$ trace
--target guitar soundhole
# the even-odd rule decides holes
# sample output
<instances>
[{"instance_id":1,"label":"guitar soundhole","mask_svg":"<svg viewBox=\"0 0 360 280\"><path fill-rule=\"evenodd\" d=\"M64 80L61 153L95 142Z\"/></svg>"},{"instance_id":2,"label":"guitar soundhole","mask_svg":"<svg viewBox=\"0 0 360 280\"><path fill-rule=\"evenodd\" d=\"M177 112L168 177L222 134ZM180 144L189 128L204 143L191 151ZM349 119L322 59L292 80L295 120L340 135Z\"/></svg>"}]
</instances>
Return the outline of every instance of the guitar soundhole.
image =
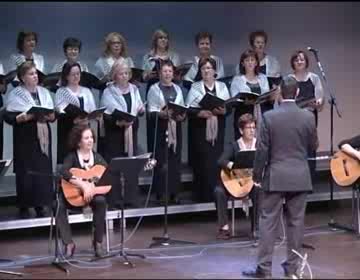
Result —
<instances>
[{"instance_id":1,"label":"guitar soundhole","mask_svg":"<svg viewBox=\"0 0 360 280\"><path fill-rule=\"evenodd\" d=\"M345 159L343 159L343 165L345 174L348 178L349 174L347 167L347 160Z\"/></svg>"}]
</instances>

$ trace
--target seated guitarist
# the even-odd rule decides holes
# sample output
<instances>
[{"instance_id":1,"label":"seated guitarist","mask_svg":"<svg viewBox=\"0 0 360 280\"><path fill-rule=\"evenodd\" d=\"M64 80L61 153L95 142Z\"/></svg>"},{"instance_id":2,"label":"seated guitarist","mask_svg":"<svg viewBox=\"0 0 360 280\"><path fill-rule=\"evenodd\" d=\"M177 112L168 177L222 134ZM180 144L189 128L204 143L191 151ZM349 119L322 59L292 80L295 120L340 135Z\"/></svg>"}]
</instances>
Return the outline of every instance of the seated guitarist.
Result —
<instances>
[{"instance_id":1,"label":"seated guitarist","mask_svg":"<svg viewBox=\"0 0 360 280\"><path fill-rule=\"evenodd\" d=\"M354 137L353 138L344 140L340 142L338 146L342 151L355 158L360 160L360 151L356 150L360 148L360 135L358 135Z\"/></svg>"},{"instance_id":2,"label":"seated guitarist","mask_svg":"<svg viewBox=\"0 0 360 280\"><path fill-rule=\"evenodd\" d=\"M256 140L255 135L256 129L256 125L254 117L251 114L247 113L240 116L238 120L238 126L240 133L241 137L237 140L233 142L226 146L223 152L218 161L218 163L222 169L230 171L234 164L234 159L237 152L241 150L254 150L256 145ZM217 213L219 228L218 232L217 239L230 239L230 227L228 222L227 209L227 204L229 195L230 195L221 182L221 185L216 186L214 193L215 197L215 202ZM255 199L255 188L253 188L249 195L254 202Z\"/></svg>"},{"instance_id":3,"label":"seated guitarist","mask_svg":"<svg viewBox=\"0 0 360 280\"><path fill-rule=\"evenodd\" d=\"M75 126L74 126L69 135L69 147L71 152L65 157L61 172L62 177L73 185L81 189L83 194L84 199L92 209L93 213L93 245L95 256L98 257L104 255L104 251L102 247L102 243L104 232L104 227L107 204L104 195L94 195L94 183L91 183L72 176L70 172L70 168L79 168L87 170L96 165L108 166L106 162L101 155L94 151L93 148L95 140L94 133L86 124L80 124ZM58 226L61 238L65 247L64 256L70 259L73 255L76 247L74 242L72 239L71 229L68 221L67 210L69 208L75 209L66 200L61 190L59 202L59 207L56 222Z\"/></svg>"}]
</instances>

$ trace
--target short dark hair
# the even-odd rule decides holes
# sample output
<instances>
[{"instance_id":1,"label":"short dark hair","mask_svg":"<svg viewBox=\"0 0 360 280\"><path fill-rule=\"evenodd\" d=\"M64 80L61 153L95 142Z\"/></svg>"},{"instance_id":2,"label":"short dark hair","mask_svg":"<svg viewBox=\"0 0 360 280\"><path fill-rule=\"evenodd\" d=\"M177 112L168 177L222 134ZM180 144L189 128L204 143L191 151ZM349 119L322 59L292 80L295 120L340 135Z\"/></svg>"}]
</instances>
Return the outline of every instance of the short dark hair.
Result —
<instances>
[{"instance_id":1,"label":"short dark hair","mask_svg":"<svg viewBox=\"0 0 360 280\"><path fill-rule=\"evenodd\" d=\"M63 50L65 54L67 49L67 48L71 47L75 48L76 46L79 50L80 53L81 51L82 42L79 39L71 37L69 37L65 39L63 43Z\"/></svg>"},{"instance_id":2,"label":"short dark hair","mask_svg":"<svg viewBox=\"0 0 360 280\"><path fill-rule=\"evenodd\" d=\"M295 69L295 65L294 67L295 61L300 54L303 54L306 64L306 68L308 68L309 64L309 58L305 51L300 50L296 50L291 56L290 61L291 66L294 71Z\"/></svg>"},{"instance_id":3,"label":"short dark hair","mask_svg":"<svg viewBox=\"0 0 360 280\"><path fill-rule=\"evenodd\" d=\"M257 30L255 31L250 33L249 36L249 42L250 46L254 47L254 42L256 37L263 37L265 42L265 44L267 44L268 38L268 37L267 33L263 30Z\"/></svg>"},{"instance_id":4,"label":"short dark hair","mask_svg":"<svg viewBox=\"0 0 360 280\"><path fill-rule=\"evenodd\" d=\"M283 99L295 99L298 87L298 83L295 78L294 78L290 76L287 76L283 78L280 84L281 92Z\"/></svg>"},{"instance_id":5,"label":"short dark hair","mask_svg":"<svg viewBox=\"0 0 360 280\"><path fill-rule=\"evenodd\" d=\"M210 42L211 45L213 37L212 34L206 31L200 31L202 32L198 32L195 36L195 44L198 45L199 41L202 39L208 38Z\"/></svg>"},{"instance_id":6,"label":"short dark hair","mask_svg":"<svg viewBox=\"0 0 360 280\"><path fill-rule=\"evenodd\" d=\"M175 67L172 61L169 59L170 60L161 61L160 66L160 70L165 66L172 67L173 71L175 71Z\"/></svg>"},{"instance_id":7,"label":"short dark hair","mask_svg":"<svg viewBox=\"0 0 360 280\"><path fill-rule=\"evenodd\" d=\"M68 141L68 147L70 151L76 151L79 147L84 131L89 130L92 132L94 143L96 142L96 138L95 134L93 130L89 125L85 124L76 124L71 130L69 134Z\"/></svg>"},{"instance_id":8,"label":"short dark hair","mask_svg":"<svg viewBox=\"0 0 360 280\"><path fill-rule=\"evenodd\" d=\"M61 74L61 86L67 86L68 83L67 78L70 73L72 68L74 67L78 67L80 69L80 73L82 71L81 68L80 64L76 62L74 63L72 63L66 62L63 66Z\"/></svg>"},{"instance_id":9,"label":"short dark hair","mask_svg":"<svg viewBox=\"0 0 360 280\"><path fill-rule=\"evenodd\" d=\"M238 128L243 129L244 129L247 124L254 123L256 124L256 121L253 115L249 113L244 113L246 114L243 114L239 117L238 122Z\"/></svg>"},{"instance_id":10,"label":"short dark hair","mask_svg":"<svg viewBox=\"0 0 360 280\"><path fill-rule=\"evenodd\" d=\"M19 80L21 84L24 84L23 79L23 78L30 69L35 68L36 70L36 66L33 61L25 61L17 67L17 75Z\"/></svg>"},{"instance_id":11,"label":"short dark hair","mask_svg":"<svg viewBox=\"0 0 360 280\"><path fill-rule=\"evenodd\" d=\"M25 38L29 36L33 36L35 39L37 45L38 41L38 36L36 32L30 31L20 31L18 34L17 39L17 43L16 43L18 51L21 52L25 51L24 50L24 46Z\"/></svg>"},{"instance_id":12,"label":"short dark hair","mask_svg":"<svg viewBox=\"0 0 360 280\"><path fill-rule=\"evenodd\" d=\"M255 68L255 75L258 75L260 71L260 61L256 52L250 49L248 49L241 54L239 66L239 70L240 74L246 75L245 74L245 68L242 64L246 58L250 57L254 57L255 58L257 62L257 66Z\"/></svg>"},{"instance_id":13,"label":"short dark hair","mask_svg":"<svg viewBox=\"0 0 360 280\"><path fill-rule=\"evenodd\" d=\"M206 63L210 63L212 67L216 73L217 67L216 62L213 58L209 57L205 57L207 58L201 58L198 63L198 73L202 72L201 71L201 69ZM217 75L215 72L215 77L215 79Z\"/></svg>"}]
</instances>

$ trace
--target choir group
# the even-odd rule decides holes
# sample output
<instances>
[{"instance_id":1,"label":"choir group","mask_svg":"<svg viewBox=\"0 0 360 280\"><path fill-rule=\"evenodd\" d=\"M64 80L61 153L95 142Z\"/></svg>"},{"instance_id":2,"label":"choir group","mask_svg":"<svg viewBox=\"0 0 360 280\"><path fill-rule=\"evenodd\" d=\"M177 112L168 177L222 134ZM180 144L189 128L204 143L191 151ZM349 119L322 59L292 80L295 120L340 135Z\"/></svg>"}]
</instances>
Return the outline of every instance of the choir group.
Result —
<instances>
[{"instance_id":1,"label":"choir group","mask_svg":"<svg viewBox=\"0 0 360 280\"><path fill-rule=\"evenodd\" d=\"M29 208L34 207L38 217L46 215L45 207L51 205L53 192L51 178L37 175L52 171L51 136L50 123L57 121L57 164L63 164L69 154L73 157L72 162L76 162L76 154L70 154L80 147L68 145L70 133L75 127L89 125L92 121L98 128L93 140L97 142L97 154L109 163L112 158L133 156L144 152L138 145L139 117L145 114L148 152L153 152L157 163L154 174L154 191L159 202L164 199L165 181L168 177L169 199L176 204L180 185L180 167L183 141L188 141L188 159L194 175L193 193L195 202L214 202L214 191L218 183L221 166L218 161L224 149L226 117L234 113L234 130L235 140L240 138L245 125L254 125L252 120L240 122L240 116L252 114L259 128L262 114L279 106L276 94L263 103L242 102L231 107L225 105L210 109L202 107L201 99L207 94L213 95L225 101L233 97L245 100L244 96L250 92L260 96L278 87L284 74L277 59L265 52L269 36L263 31L254 31L249 36L249 48L241 53L235 66L234 75L225 77L223 60L212 53L213 35L207 32L200 32L194 37L198 52L190 64L181 64L181 56L171 48L168 31L160 29L154 32L150 51L143 58L142 67L136 68L129 54L126 39L116 31L107 34L104 40L104 52L95 63L93 75L104 85L99 92L99 104L94 100L94 88L85 86L82 76L89 73L89 67L79 59L83 44L76 38L65 38L63 45L65 59L53 66L51 73L58 73L55 93L41 83L41 74L46 73L44 56L35 52L39 36L34 32L19 32L17 40L17 53L10 56L11 69L4 69L0 63L0 91L6 95L4 120L13 127L13 145L14 171L16 176L17 204L22 218L30 217ZM319 76L309 71L309 59L305 51L296 50L289 60L294 73L287 74L297 79L300 90L298 98L315 97L303 107L313 112L315 118L324 105L323 90ZM138 181L127 182L126 207L139 207ZM113 187L106 200L110 207L118 207L120 199L119 188ZM28 112L34 105L54 109L54 113L39 116ZM74 106L88 114L99 108L105 108L104 113L92 118L85 114L74 114ZM80 167L85 166L88 159L94 163L94 156L78 153L77 158ZM16 69L16 77L11 81L16 87L8 91L8 73ZM142 100L139 90L139 83L146 83L146 100ZM182 138L182 127L188 120L188 139ZM170 107L173 103L186 108L180 114ZM118 118L118 110L134 118ZM85 147L80 134L79 143ZM66 164L67 170L73 166ZM1 120L1 135L3 124Z\"/></svg>"}]
</instances>

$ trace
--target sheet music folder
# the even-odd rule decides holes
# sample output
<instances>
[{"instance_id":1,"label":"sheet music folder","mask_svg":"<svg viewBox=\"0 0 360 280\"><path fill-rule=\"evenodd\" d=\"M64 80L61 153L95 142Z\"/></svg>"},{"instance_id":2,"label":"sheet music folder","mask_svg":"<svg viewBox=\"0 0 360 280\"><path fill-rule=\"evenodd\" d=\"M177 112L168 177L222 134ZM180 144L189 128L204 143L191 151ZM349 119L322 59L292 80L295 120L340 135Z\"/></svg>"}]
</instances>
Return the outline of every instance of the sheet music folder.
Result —
<instances>
[{"instance_id":1,"label":"sheet music folder","mask_svg":"<svg viewBox=\"0 0 360 280\"><path fill-rule=\"evenodd\" d=\"M253 168L255 156L255 150L251 150L249 151L240 151L236 153L234 163L233 169L238 169Z\"/></svg>"},{"instance_id":2,"label":"sheet music folder","mask_svg":"<svg viewBox=\"0 0 360 280\"><path fill-rule=\"evenodd\" d=\"M69 104L64 110L66 114L68 114L74 117L88 118L90 121L90 119L94 119L101 114L106 110L106 107L102 107L95 110L89 113L72 104Z\"/></svg>"},{"instance_id":3,"label":"sheet music folder","mask_svg":"<svg viewBox=\"0 0 360 280\"><path fill-rule=\"evenodd\" d=\"M54 112L54 109L47 108L45 107L38 106L34 106L30 108L27 112L27 114L33 114L39 116L39 115L42 116L47 115Z\"/></svg>"},{"instance_id":4,"label":"sheet music folder","mask_svg":"<svg viewBox=\"0 0 360 280\"><path fill-rule=\"evenodd\" d=\"M113 158L101 177L95 185L100 186L113 185L114 180L118 180L117 178L123 173L124 177L133 176L138 176L138 175L150 158L152 153L146 153L141 155L130 157L119 157Z\"/></svg>"},{"instance_id":5,"label":"sheet music folder","mask_svg":"<svg viewBox=\"0 0 360 280\"><path fill-rule=\"evenodd\" d=\"M111 115L115 120L123 121L121 120L123 120L127 122L133 122L136 118L137 116L131 114L126 112L115 109Z\"/></svg>"},{"instance_id":6,"label":"sheet music folder","mask_svg":"<svg viewBox=\"0 0 360 280\"><path fill-rule=\"evenodd\" d=\"M188 108L187 106L183 106L175 103L173 102L168 102L167 106L169 110L173 110L174 114L177 115L181 115L187 112Z\"/></svg>"},{"instance_id":7,"label":"sheet music folder","mask_svg":"<svg viewBox=\"0 0 360 280\"><path fill-rule=\"evenodd\" d=\"M199 104L203 109L208 110L212 110L218 107L224 106L225 102L226 101L214 95L207 93L206 93L199 103Z\"/></svg>"}]
</instances>

